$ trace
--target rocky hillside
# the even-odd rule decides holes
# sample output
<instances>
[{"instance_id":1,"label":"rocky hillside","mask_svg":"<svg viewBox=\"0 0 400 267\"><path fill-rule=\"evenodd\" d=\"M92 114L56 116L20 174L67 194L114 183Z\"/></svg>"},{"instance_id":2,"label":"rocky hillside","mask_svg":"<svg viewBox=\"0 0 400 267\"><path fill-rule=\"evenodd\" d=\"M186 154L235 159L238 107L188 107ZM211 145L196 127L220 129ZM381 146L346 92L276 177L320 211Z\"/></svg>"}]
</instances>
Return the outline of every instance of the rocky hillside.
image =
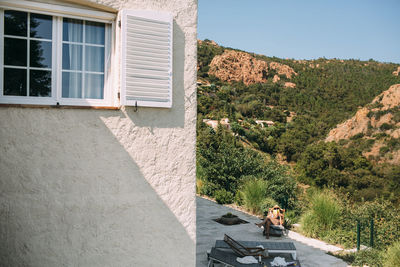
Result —
<instances>
[{"instance_id":1,"label":"rocky hillside","mask_svg":"<svg viewBox=\"0 0 400 267\"><path fill-rule=\"evenodd\" d=\"M345 143L359 142L360 139L367 143L363 152L366 157L373 160L398 164L400 163L400 84L395 84L385 91L375 97L371 103L364 107L359 109L353 117L340 124L329 132L326 141L333 141Z\"/></svg>"},{"instance_id":2,"label":"rocky hillside","mask_svg":"<svg viewBox=\"0 0 400 267\"><path fill-rule=\"evenodd\" d=\"M234 81L238 82L242 81L246 85L257 83L266 83L269 77L273 77L274 82L280 81L280 76L290 79L297 74L291 67L277 62L266 62L266 61L257 59L248 53L232 50L225 50L223 54L215 56L210 63L209 75L213 75L221 80L230 82Z\"/></svg>"},{"instance_id":3,"label":"rocky hillside","mask_svg":"<svg viewBox=\"0 0 400 267\"><path fill-rule=\"evenodd\" d=\"M288 162L295 162L301 157L307 146L325 139L331 130L327 140L343 143L347 140L348 146L352 146L369 158L381 161L394 157L395 154L383 157L387 145L378 143L387 139L389 151L393 150L393 140L400 131L396 131L395 115L391 116L387 110L392 108L386 99L391 99L397 90L382 93L394 84L400 84L399 64L378 62L373 60L365 61L352 59L348 60L323 58L311 60L284 59L256 54L221 46L210 40L198 41L198 113L206 119L217 120L228 117L230 121L245 121L257 128L256 120L267 120L276 123L273 128L252 130L246 128L237 130L263 152L280 155ZM294 118L289 114L297 114ZM383 135L389 135L384 140Z\"/></svg>"}]
</instances>

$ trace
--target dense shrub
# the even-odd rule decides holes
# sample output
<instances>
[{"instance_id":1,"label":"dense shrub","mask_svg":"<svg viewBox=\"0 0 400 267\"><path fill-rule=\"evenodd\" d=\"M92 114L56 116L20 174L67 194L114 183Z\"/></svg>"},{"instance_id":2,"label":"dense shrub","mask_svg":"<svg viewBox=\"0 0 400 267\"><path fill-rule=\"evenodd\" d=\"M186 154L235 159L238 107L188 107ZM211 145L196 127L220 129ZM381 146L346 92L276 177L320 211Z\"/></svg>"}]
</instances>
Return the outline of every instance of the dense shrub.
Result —
<instances>
[{"instance_id":1,"label":"dense shrub","mask_svg":"<svg viewBox=\"0 0 400 267\"><path fill-rule=\"evenodd\" d=\"M275 200L280 207L285 209L292 208L295 206L297 190L297 184L293 176L289 172L287 168L273 161L266 164L263 170L262 178L268 182L267 184L268 196L269 197Z\"/></svg>"},{"instance_id":2,"label":"dense shrub","mask_svg":"<svg viewBox=\"0 0 400 267\"><path fill-rule=\"evenodd\" d=\"M394 243L389 247L384 255L384 262L383 266L386 267L396 266L400 266L400 241Z\"/></svg>"},{"instance_id":3,"label":"dense shrub","mask_svg":"<svg viewBox=\"0 0 400 267\"><path fill-rule=\"evenodd\" d=\"M380 129L384 131L389 130L394 128L394 125L393 124L383 123L380 127Z\"/></svg>"},{"instance_id":4,"label":"dense shrub","mask_svg":"<svg viewBox=\"0 0 400 267\"><path fill-rule=\"evenodd\" d=\"M220 126L216 132L208 127L198 129L197 150L197 168L202 170L198 172L198 178L204 181L204 186L208 188L204 190L205 195L214 196L214 194L211 190L216 190L223 189L234 194L237 190L242 176L259 174L262 170L264 162L263 158L256 152L237 144L233 136Z\"/></svg>"},{"instance_id":5,"label":"dense shrub","mask_svg":"<svg viewBox=\"0 0 400 267\"><path fill-rule=\"evenodd\" d=\"M230 192L229 192L224 189L216 190L214 196L217 203L220 204L228 204L232 203L234 199L234 195Z\"/></svg>"},{"instance_id":6,"label":"dense shrub","mask_svg":"<svg viewBox=\"0 0 400 267\"><path fill-rule=\"evenodd\" d=\"M390 148L386 146L382 146L384 147L380 147L379 153L382 157L383 156L390 151Z\"/></svg>"},{"instance_id":7,"label":"dense shrub","mask_svg":"<svg viewBox=\"0 0 400 267\"><path fill-rule=\"evenodd\" d=\"M361 132L361 133L356 134L350 138L350 140L354 140L359 139L363 137L364 137L364 133Z\"/></svg>"},{"instance_id":8,"label":"dense shrub","mask_svg":"<svg viewBox=\"0 0 400 267\"><path fill-rule=\"evenodd\" d=\"M310 205L301 218L302 231L309 236L320 238L330 243L339 244L347 248L354 248L356 245L356 225L359 220L361 224L361 244L369 246L370 230L369 226L372 218L374 222L374 249L382 250L389 246L400 239L400 209L387 200L381 199L376 199L372 201L358 202L354 202L346 195L341 194L336 196L332 192L324 191L324 194L319 193L311 194L310 201ZM330 217L332 215L324 216L325 212L337 215ZM333 219L335 223L326 223ZM315 214L324 214L318 216Z\"/></svg>"},{"instance_id":9,"label":"dense shrub","mask_svg":"<svg viewBox=\"0 0 400 267\"><path fill-rule=\"evenodd\" d=\"M382 265L382 253L380 250L368 248L368 249L357 251L359 252L342 252L337 254L333 254L333 255L342 259L353 266L362 266L377 267L381 267Z\"/></svg>"},{"instance_id":10,"label":"dense shrub","mask_svg":"<svg viewBox=\"0 0 400 267\"><path fill-rule=\"evenodd\" d=\"M400 266L400 241L396 241L386 248L378 245L378 248L370 248L356 252L350 253L341 253L335 256L341 258L353 266L364 266L379 267ZM363 243L363 240L360 241ZM363 237L363 235L360 236Z\"/></svg>"},{"instance_id":11,"label":"dense shrub","mask_svg":"<svg viewBox=\"0 0 400 267\"><path fill-rule=\"evenodd\" d=\"M244 196L242 191L238 190L235 195L234 200L235 203L239 206L245 205L244 204Z\"/></svg>"},{"instance_id":12,"label":"dense shrub","mask_svg":"<svg viewBox=\"0 0 400 267\"><path fill-rule=\"evenodd\" d=\"M390 245L394 242L400 240L400 211L399 207L394 206L390 201L381 199L377 199L375 200L362 203L358 203L351 206L347 204L348 208L348 212L350 216L361 221L365 226L363 230L364 232L361 236L361 240L364 244L368 244L369 234L368 224L372 218L375 223L375 247L384 248ZM352 220L349 217L348 221Z\"/></svg>"},{"instance_id":13,"label":"dense shrub","mask_svg":"<svg viewBox=\"0 0 400 267\"><path fill-rule=\"evenodd\" d=\"M274 199L278 204L284 208L290 207L294 202L296 191L296 184L295 180L289 173L287 168L280 165L271 159L252 149L243 147L231 133L221 127L215 131L202 123L198 123L197 153L197 178L203 181L200 189L200 193L214 198L217 190L224 190L231 193L236 202L244 201L245 197L238 194L239 187L243 184L248 177L259 180L264 180L270 198Z\"/></svg>"},{"instance_id":14,"label":"dense shrub","mask_svg":"<svg viewBox=\"0 0 400 267\"><path fill-rule=\"evenodd\" d=\"M381 267L382 265L382 254L380 250L374 249L372 249L368 248L370 249L361 250L355 253L354 262L353 260L352 265L357 266L364 266L377 267ZM397 265L392 265L395 266Z\"/></svg>"},{"instance_id":15,"label":"dense shrub","mask_svg":"<svg viewBox=\"0 0 400 267\"><path fill-rule=\"evenodd\" d=\"M219 187L213 183L210 182L206 180L205 179L202 183L202 185L199 190L199 193L202 195L211 196L209 197L214 197L215 192L219 189Z\"/></svg>"}]
</instances>

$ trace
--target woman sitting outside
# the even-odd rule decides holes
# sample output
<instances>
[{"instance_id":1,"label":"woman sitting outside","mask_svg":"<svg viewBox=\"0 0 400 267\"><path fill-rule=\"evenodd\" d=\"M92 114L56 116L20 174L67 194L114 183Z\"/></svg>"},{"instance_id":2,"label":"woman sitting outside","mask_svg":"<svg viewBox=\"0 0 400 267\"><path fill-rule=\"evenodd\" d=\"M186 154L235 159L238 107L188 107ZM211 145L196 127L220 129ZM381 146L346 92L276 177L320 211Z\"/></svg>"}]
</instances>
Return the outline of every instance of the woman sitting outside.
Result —
<instances>
[{"instance_id":1,"label":"woman sitting outside","mask_svg":"<svg viewBox=\"0 0 400 267\"><path fill-rule=\"evenodd\" d=\"M256 224L257 226L262 227L263 225L264 229L263 234L266 235L267 240L268 239L270 234L270 229L271 225L276 226L280 226L279 228L283 229L284 217L285 209L281 209L279 206L275 205L273 208L269 208L269 211L267 217L265 218L263 222Z\"/></svg>"}]
</instances>

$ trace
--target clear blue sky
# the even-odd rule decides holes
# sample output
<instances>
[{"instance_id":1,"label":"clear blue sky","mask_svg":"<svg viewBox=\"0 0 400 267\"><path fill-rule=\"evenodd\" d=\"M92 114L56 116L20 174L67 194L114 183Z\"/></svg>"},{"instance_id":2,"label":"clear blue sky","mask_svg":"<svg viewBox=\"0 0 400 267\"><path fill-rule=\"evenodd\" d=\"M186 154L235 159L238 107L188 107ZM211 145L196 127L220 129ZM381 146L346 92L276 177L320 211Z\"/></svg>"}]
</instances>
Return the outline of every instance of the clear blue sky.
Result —
<instances>
[{"instance_id":1,"label":"clear blue sky","mask_svg":"<svg viewBox=\"0 0 400 267\"><path fill-rule=\"evenodd\" d=\"M269 56L274 56L282 58L313 59L321 57L347 59L351 58L365 60L372 58L378 61L400 63L400 0L275 0L198 0L198 40L211 39L222 45Z\"/></svg>"}]
</instances>

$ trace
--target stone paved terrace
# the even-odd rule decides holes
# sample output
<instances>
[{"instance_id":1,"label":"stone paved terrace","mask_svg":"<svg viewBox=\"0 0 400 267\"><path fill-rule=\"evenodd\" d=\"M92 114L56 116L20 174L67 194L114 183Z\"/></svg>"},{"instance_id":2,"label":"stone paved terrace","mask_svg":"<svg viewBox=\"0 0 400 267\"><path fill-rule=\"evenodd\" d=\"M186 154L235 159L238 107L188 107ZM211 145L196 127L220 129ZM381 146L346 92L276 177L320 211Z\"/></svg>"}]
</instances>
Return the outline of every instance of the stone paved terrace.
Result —
<instances>
[{"instance_id":1,"label":"stone paved terrace","mask_svg":"<svg viewBox=\"0 0 400 267\"><path fill-rule=\"evenodd\" d=\"M207 266L207 262L206 251L210 249L215 244L215 240L222 239L225 233L237 240L260 241L266 241L265 236L262 235L262 230L254 224L260 222L258 218L219 204L197 196L197 236L196 259L197 267ZM271 241L293 242L297 250L297 256L302 266L306 267L343 266L348 266L345 262L335 257L326 254L326 251L334 251L339 249L337 247L328 245L323 242L314 239L306 238L294 232L289 232L288 236L283 238L275 237L269 237ZM248 221L248 224L243 224L228 226L223 225L218 223L213 220L228 212L237 215L242 219Z\"/></svg>"}]
</instances>

